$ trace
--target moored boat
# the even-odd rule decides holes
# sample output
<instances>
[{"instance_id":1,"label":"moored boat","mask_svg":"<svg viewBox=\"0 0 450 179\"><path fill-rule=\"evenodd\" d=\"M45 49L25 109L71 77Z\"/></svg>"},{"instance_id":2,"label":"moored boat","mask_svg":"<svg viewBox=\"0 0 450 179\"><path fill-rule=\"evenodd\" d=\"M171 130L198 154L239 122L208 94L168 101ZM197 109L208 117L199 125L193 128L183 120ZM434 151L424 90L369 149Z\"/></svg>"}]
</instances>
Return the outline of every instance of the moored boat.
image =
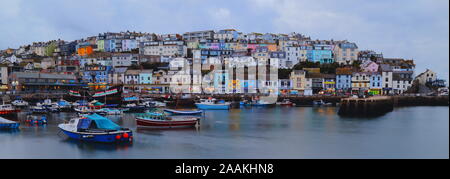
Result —
<instances>
[{"instance_id":1,"label":"moored boat","mask_svg":"<svg viewBox=\"0 0 450 179\"><path fill-rule=\"evenodd\" d=\"M322 100L315 100L314 102L313 100L313 105L318 106L330 106L333 104L331 103L327 103Z\"/></svg>"},{"instance_id":2,"label":"moored boat","mask_svg":"<svg viewBox=\"0 0 450 179\"><path fill-rule=\"evenodd\" d=\"M20 125L20 123L13 121L0 117L0 129L17 129Z\"/></svg>"},{"instance_id":3,"label":"moored boat","mask_svg":"<svg viewBox=\"0 0 450 179\"><path fill-rule=\"evenodd\" d=\"M122 113L122 111L116 109L104 108L102 109L96 110L95 112L100 114L109 115L121 115Z\"/></svg>"},{"instance_id":4,"label":"moored boat","mask_svg":"<svg viewBox=\"0 0 450 179\"><path fill-rule=\"evenodd\" d=\"M3 104L1 105L0 106L0 115L11 115L16 114L21 111L18 109L17 109L10 104Z\"/></svg>"},{"instance_id":5,"label":"moored boat","mask_svg":"<svg viewBox=\"0 0 450 179\"><path fill-rule=\"evenodd\" d=\"M59 110L59 111L64 112L69 112L73 110L72 108L72 104L69 104L71 103L63 99L62 99L57 102L57 103Z\"/></svg>"},{"instance_id":6,"label":"moored boat","mask_svg":"<svg viewBox=\"0 0 450 179\"><path fill-rule=\"evenodd\" d=\"M17 107L25 107L29 105L29 103L23 100L19 99L18 100L12 101L11 104Z\"/></svg>"},{"instance_id":7,"label":"moored boat","mask_svg":"<svg viewBox=\"0 0 450 179\"><path fill-rule=\"evenodd\" d=\"M195 103L198 109L203 110L229 110L230 108L230 104L232 103L226 102L219 102L215 99L201 99L199 103Z\"/></svg>"},{"instance_id":8,"label":"moored boat","mask_svg":"<svg viewBox=\"0 0 450 179\"><path fill-rule=\"evenodd\" d=\"M260 107L267 107L276 105L276 103L267 102L262 100L256 100L253 104L253 106Z\"/></svg>"},{"instance_id":9,"label":"moored boat","mask_svg":"<svg viewBox=\"0 0 450 179\"><path fill-rule=\"evenodd\" d=\"M136 121L138 126L147 127L166 127L170 128L179 127L193 127L199 124L200 120L200 118L196 117L179 117L181 118L169 117L167 116L162 113L147 113L136 117Z\"/></svg>"},{"instance_id":10,"label":"moored boat","mask_svg":"<svg viewBox=\"0 0 450 179\"><path fill-rule=\"evenodd\" d=\"M68 123L58 125L61 131L63 131L69 138L77 140L89 142L110 143L128 143L133 141L133 132L129 129L123 128L106 118L97 114L87 115L83 117L71 119Z\"/></svg>"},{"instance_id":11,"label":"moored boat","mask_svg":"<svg viewBox=\"0 0 450 179\"><path fill-rule=\"evenodd\" d=\"M39 105L35 106L30 107L30 112L36 114L47 114L49 112L48 109L43 106Z\"/></svg>"},{"instance_id":12,"label":"moored boat","mask_svg":"<svg viewBox=\"0 0 450 179\"><path fill-rule=\"evenodd\" d=\"M150 108L147 107L142 105L138 105L133 103L130 104L127 104L125 107L126 110L123 112L128 113L143 113Z\"/></svg>"},{"instance_id":13,"label":"moored boat","mask_svg":"<svg viewBox=\"0 0 450 179\"><path fill-rule=\"evenodd\" d=\"M190 111L177 110L171 109L164 109L164 112L168 113L172 115L200 115L204 112L200 110Z\"/></svg>"},{"instance_id":14,"label":"moored boat","mask_svg":"<svg viewBox=\"0 0 450 179\"><path fill-rule=\"evenodd\" d=\"M284 106L295 106L295 103L291 102L289 99L285 99L281 102L277 103L277 105Z\"/></svg>"}]
</instances>

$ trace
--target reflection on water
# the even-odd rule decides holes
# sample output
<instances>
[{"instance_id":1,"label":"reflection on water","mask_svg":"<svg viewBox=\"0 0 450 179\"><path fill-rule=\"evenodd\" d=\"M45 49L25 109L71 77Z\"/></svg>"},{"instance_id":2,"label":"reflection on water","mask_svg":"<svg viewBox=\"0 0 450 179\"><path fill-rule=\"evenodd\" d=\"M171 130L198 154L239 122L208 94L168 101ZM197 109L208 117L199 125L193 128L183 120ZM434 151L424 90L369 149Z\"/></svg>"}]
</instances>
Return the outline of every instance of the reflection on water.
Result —
<instances>
[{"instance_id":1,"label":"reflection on water","mask_svg":"<svg viewBox=\"0 0 450 179\"><path fill-rule=\"evenodd\" d=\"M122 116L108 116L111 120L122 126L133 130L135 141L131 144L109 144L85 143L69 139L57 129L57 125L78 115L72 113L48 114L48 125L40 126L26 124L24 120L27 116L23 113L18 115L21 126L19 130L0 130L0 158L448 158L449 131L448 129L449 107L422 107L400 108L384 116L371 119L343 118L337 115L337 107L302 107L298 108L282 107L275 108L256 108L234 109L227 111L207 111L198 128L157 129L136 127L133 114L126 114Z\"/></svg>"}]
</instances>

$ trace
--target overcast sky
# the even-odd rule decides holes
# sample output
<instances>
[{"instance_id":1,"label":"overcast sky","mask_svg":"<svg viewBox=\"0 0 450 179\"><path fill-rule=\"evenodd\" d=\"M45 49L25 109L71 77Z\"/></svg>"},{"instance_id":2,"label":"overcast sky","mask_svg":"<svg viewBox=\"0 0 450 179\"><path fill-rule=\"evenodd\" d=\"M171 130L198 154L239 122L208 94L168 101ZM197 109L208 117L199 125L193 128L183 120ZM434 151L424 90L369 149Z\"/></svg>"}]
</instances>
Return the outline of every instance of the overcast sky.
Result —
<instances>
[{"instance_id":1,"label":"overcast sky","mask_svg":"<svg viewBox=\"0 0 450 179\"><path fill-rule=\"evenodd\" d=\"M107 31L115 32L128 30L133 31L164 33L182 33L187 31L204 30L218 30L224 28L234 28L244 32L267 32L282 33L297 32L310 36L314 39L322 39L349 40L357 43L361 49L371 49L382 53L387 57L399 57L417 60L417 74L429 68L437 72L440 77L448 80L449 72L449 0L302 0L230 0L224 1L202 0L41 0L0 0L0 49L13 48L36 41L46 41L56 39L73 40Z\"/></svg>"}]
</instances>

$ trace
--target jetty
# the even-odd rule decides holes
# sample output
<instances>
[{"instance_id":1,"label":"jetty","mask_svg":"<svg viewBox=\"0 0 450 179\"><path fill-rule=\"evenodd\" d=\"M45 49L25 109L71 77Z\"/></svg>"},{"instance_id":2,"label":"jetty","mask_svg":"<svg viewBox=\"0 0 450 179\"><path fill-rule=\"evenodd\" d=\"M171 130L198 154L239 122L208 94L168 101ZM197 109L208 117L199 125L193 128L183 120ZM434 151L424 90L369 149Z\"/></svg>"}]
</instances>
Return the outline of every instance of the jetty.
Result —
<instances>
[{"instance_id":1,"label":"jetty","mask_svg":"<svg viewBox=\"0 0 450 179\"><path fill-rule=\"evenodd\" d=\"M340 107L338 113L340 116L355 117L373 117L380 116L393 111L394 107L394 103L392 97L382 96L377 97L363 98L346 98L341 100Z\"/></svg>"}]
</instances>

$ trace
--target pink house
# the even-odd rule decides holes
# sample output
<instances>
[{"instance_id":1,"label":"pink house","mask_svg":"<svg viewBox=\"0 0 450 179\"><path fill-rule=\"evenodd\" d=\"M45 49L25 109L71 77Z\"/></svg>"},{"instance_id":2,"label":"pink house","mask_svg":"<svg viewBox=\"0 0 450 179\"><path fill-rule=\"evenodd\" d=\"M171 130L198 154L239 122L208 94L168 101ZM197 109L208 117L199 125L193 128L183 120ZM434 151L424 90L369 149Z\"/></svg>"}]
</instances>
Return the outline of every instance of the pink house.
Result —
<instances>
[{"instance_id":1,"label":"pink house","mask_svg":"<svg viewBox=\"0 0 450 179\"><path fill-rule=\"evenodd\" d=\"M378 64L372 61L368 60L364 62L363 62L360 67L361 67L362 71L365 72L378 72L379 66Z\"/></svg>"}]
</instances>

